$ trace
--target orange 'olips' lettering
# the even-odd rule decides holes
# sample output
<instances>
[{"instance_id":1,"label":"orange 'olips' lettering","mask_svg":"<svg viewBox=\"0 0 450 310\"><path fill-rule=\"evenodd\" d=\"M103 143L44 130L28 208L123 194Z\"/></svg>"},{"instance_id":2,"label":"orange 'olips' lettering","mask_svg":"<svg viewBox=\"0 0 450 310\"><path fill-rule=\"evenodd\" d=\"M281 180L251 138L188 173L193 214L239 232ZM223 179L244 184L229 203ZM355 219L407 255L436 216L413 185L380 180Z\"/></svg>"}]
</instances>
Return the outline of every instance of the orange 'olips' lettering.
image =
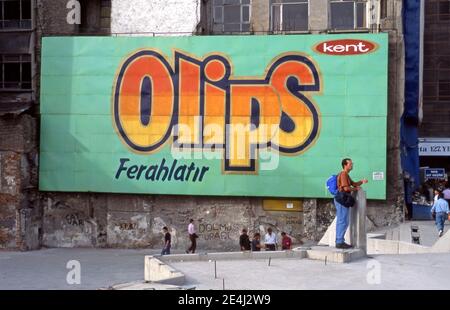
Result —
<instances>
[{"instance_id":1,"label":"orange 'olips' lettering","mask_svg":"<svg viewBox=\"0 0 450 310\"><path fill-rule=\"evenodd\" d=\"M174 56L174 66L170 65L166 57L154 50L140 50L128 57L119 69L114 86L113 103L113 121L123 142L135 152L153 153L168 142L173 142L173 148L211 150L224 150L224 172L256 172L258 150L268 148L275 150L282 154L299 154L313 144L319 133L320 123L319 112L312 100L312 95L321 91L321 82L317 67L308 57L294 53L283 54L275 59L268 65L265 75L260 78L237 78L232 76L231 63L225 56L214 54L200 60L176 50Z\"/></svg>"}]
</instances>

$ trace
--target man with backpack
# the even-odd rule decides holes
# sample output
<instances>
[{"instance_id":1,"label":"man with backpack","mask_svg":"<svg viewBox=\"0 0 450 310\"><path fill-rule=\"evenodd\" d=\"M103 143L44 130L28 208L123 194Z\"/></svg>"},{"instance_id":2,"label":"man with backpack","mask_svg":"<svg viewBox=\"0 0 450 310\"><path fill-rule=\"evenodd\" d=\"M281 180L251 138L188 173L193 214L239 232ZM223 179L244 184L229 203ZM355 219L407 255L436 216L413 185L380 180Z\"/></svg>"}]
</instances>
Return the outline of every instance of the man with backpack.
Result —
<instances>
[{"instance_id":1,"label":"man with backpack","mask_svg":"<svg viewBox=\"0 0 450 310\"><path fill-rule=\"evenodd\" d=\"M336 248L345 249L351 248L352 246L346 243L344 237L349 224L349 209L352 205L347 205L343 204L341 197L347 197L351 195L351 192L359 190L361 185L368 182L367 178L359 181L360 182L355 182L350 178L349 174L353 167L352 159L348 158L344 158L341 163L343 169L337 177L337 191L335 195L334 202L336 209Z\"/></svg>"}]
</instances>

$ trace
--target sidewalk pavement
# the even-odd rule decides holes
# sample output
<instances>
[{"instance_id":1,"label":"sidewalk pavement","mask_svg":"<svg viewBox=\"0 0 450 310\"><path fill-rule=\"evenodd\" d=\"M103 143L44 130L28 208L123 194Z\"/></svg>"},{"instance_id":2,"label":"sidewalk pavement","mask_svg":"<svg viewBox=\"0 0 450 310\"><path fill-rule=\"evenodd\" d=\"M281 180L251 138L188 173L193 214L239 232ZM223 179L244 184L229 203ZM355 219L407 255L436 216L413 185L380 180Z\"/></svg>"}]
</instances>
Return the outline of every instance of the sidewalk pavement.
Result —
<instances>
[{"instance_id":1,"label":"sidewalk pavement","mask_svg":"<svg viewBox=\"0 0 450 310\"><path fill-rule=\"evenodd\" d=\"M178 262L171 265L186 275L186 285L194 286L198 289L223 289L223 278L225 278L225 289L376 289L450 289L450 253L440 254L395 255L380 255L346 264L327 263L305 259L272 259L270 267L267 260L251 260L217 261L217 269L218 279L214 279L214 262ZM36 289L61 289L65 290L106 288L115 284L144 280L144 255L160 254L160 250L97 249L66 248L56 248L25 252L0 251L0 290L17 289L21 290ZM80 277L81 283L71 285L66 282L67 275L74 269L65 267L70 260L79 260L81 269Z\"/></svg>"}]
</instances>

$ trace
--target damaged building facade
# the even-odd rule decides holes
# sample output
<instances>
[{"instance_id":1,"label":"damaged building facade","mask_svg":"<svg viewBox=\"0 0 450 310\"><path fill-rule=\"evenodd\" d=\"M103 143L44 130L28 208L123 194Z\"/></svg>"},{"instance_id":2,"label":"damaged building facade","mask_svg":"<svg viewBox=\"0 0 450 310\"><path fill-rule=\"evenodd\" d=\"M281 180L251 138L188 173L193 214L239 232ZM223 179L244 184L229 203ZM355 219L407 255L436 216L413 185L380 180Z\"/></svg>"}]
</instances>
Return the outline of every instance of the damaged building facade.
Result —
<instances>
[{"instance_id":1,"label":"damaged building facade","mask_svg":"<svg viewBox=\"0 0 450 310\"><path fill-rule=\"evenodd\" d=\"M113 0L107 1L10 0L1 2L0 61L2 76L0 83L0 248L13 248L31 250L43 247L91 247L160 248L162 244L162 226L170 227L174 249L183 249L188 245L187 225L190 218L196 219L199 250L237 250L240 231L245 227L252 232L263 231L270 226L278 233L284 231L293 237L295 243L319 240L336 215L330 199L301 199L289 197L278 199L251 197L160 195L39 191L39 162L40 136L40 61L42 36L157 36L190 35L201 36L231 34L255 36L259 35L290 34L365 33L383 32L389 35L388 95L386 200L368 200L368 223L370 228L396 224L403 220L403 179L400 161L400 118L403 112L404 90L404 53L402 27L402 0L365 1L305 0L288 1L276 0ZM80 9L80 24L67 22L76 15L77 2Z\"/></svg>"}]
</instances>

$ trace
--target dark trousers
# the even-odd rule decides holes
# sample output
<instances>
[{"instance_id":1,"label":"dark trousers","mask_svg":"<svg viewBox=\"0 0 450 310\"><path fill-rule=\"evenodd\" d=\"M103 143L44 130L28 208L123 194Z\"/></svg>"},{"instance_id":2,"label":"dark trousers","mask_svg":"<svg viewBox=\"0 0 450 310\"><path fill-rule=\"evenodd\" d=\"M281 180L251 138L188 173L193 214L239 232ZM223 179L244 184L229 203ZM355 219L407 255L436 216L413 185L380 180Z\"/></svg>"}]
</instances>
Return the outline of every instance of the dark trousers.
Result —
<instances>
[{"instance_id":1,"label":"dark trousers","mask_svg":"<svg viewBox=\"0 0 450 310\"><path fill-rule=\"evenodd\" d=\"M196 239L194 235L189 235L189 238L191 242L191 246L189 247L187 251L190 252L195 253L196 245Z\"/></svg>"},{"instance_id":2,"label":"dark trousers","mask_svg":"<svg viewBox=\"0 0 450 310\"><path fill-rule=\"evenodd\" d=\"M161 254L162 255L170 255L170 250L171 246L170 245L168 246L163 248Z\"/></svg>"},{"instance_id":3,"label":"dark trousers","mask_svg":"<svg viewBox=\"0 0 450 310\"><path fill-rule=\"evenodd\" d=\"M413 214L413 208L412 203L406 203L406 207L407 211L406 218L407 220L411 220L413 215L412 212Z\"/></svg>"},{"instance_id":4,"label":"dark trousers","mask_svg":"<svg viewBox=\"0 0 450 310\"><path fill-rule=\"evenodd\" d=\"M275 251L276 249L275 244L267 244L265 245L266 247L266 249L264 250L269 251Z\"/></svg>"}]
</instances>

